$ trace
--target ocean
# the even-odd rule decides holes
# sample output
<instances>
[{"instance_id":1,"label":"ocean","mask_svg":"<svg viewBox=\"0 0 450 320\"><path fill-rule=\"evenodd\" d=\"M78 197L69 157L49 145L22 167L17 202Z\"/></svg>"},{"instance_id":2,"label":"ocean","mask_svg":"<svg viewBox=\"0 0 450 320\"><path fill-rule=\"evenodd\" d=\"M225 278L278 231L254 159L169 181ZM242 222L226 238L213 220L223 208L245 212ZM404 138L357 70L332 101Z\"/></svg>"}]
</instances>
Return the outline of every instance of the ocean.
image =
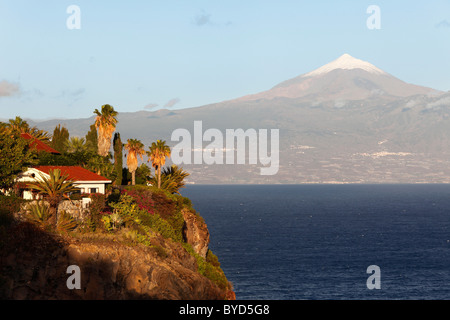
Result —
<instances>
[{"instance_id":1,"label":"ocean","mask_svg":"<svg viewBox=\"0 0 450 320\"><path fill-rule=\"evenodd\" d=\"M450 185L188 185L181 194L191 199L194 207L205 219L211 235L210 249L217 255L228 280L232 282L238 300L395 300L433 300L450 299ZM379 271L368 271L368 266L377 266ZM368 283L380 285L370 290Z\"/></svg>"}]
</instances>

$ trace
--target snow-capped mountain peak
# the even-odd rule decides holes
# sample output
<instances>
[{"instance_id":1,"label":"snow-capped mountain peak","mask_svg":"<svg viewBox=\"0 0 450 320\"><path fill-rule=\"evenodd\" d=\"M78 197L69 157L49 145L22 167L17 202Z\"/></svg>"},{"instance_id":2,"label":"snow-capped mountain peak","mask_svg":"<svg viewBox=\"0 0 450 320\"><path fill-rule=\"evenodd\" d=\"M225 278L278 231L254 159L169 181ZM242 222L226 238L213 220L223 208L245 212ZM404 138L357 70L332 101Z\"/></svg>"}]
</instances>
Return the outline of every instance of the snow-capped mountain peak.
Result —
<instances>
[{"instance_id":1,"label":"snow-capped mountain peak","mask_svg":"<svg viewBox=\"0 0 450 320\"><path fill-rule=\"evenodd\" d=\"M339 69L349 70L356 69L361 69L374 74L382 74L387 75L384 71L376 67L368 62L355 58L348 54L345 54L333 61L313 71L302 76L305 77L311 77L320 75L325 74L334 70Z\"/></svg>"}]
</instances>

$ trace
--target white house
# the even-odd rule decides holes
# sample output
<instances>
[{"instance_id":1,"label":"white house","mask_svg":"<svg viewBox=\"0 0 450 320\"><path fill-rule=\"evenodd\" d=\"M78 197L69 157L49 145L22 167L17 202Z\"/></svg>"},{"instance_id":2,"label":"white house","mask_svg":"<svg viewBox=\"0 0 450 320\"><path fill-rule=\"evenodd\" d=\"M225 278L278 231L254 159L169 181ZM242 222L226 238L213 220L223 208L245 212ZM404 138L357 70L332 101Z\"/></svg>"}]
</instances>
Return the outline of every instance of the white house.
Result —
<instances>
[{"instance_id":1,"label":"white house","mask_svg":"<svg viewBox=\"0 0 450 320\"><path fill-rule=\"evenodd\" d=\"M87 194L98 193L105 194L106 185L113 182L104 177L78 166L36 166L27 169L26 171L20 174L16 181L20 193L23 198L26 199L32 200L37 198L37 192L28 188L27 184L39 180L41 176L48 178L51 170L59 169L61 171L61 175L67 175L69 180L74 181L74 185L78 188L82 194Z\"/></svg>"}]
</instances>

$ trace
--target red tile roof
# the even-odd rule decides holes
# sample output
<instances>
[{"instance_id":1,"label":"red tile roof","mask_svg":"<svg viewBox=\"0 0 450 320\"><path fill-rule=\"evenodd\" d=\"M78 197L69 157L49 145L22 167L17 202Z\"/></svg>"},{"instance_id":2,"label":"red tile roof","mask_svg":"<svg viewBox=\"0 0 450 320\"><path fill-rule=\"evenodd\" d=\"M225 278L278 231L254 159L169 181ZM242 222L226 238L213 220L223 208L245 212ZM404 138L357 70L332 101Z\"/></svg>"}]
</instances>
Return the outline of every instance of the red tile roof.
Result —
<instances>
[{"instance_id":1,"label":"red tile roof","mask_svg":"<svg viewBox=\"0 0 450 320\"><path fill-rule=\"evenodd\" d=\"M30 145L29 143L30 148L36 148L36 149L38 152L43 151L50 153L56 154L60 154L61 153L52 148L46 144L27 133L21 133L21 137L27 140L31 140Z\"/></svg>"},{"instance_id":2,"label":"red tile roof","mask_svg":"<svg viewBox=\"0 0 450 320\"><path fill-rule=\"evenodd\" d=\"M62 175L68 175L68 178L77 182L90 181L104 181L111 182L110 180L104 177L78 166L35 166L33 168L45 173L49 174L50 170L60 169Z\"/></svg>"}]
</instances>

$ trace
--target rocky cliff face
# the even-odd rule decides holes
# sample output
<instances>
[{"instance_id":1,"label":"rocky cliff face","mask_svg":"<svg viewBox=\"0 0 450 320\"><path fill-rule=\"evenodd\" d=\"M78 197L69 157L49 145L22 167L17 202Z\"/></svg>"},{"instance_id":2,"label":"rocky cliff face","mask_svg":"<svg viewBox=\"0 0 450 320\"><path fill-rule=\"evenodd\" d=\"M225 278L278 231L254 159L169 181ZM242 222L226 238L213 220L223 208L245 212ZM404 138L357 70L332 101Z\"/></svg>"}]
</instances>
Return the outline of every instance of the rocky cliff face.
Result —
<instances>
[{"instance_id":1,"label":"rocky cliff face","mask_svg":"<svg viewBox=\"0 0 450 320\"><path fill-rule=\"evenodd\" d=\"M196 253L200 255L201 257L206 258L209 246L210 236L209 231L205 223L201 219L200 217L194 214L188 210L181 210L185 222L184 235L186 242L190 244Z\"/></svg>"},{"instance_id":2,"label":"rocky cliff face","mask_svg":"<svg viewBox=\"0 0 450 320\"><path fill-rule=\"evenodd\" d=\"M45 232L30 223L17 223L8 230L8 235L3 234L0 250L0 299L9 299L152 299L189 300L220 299L235 299L234 293L228 288L220 288L210 280L199 273L196 259L185 250L181 244L159 237L153 238L151 247L138 244L130 245L118 242L113 239L91 240L57 236ZM193 246L199 255L206 254L208 241L199 242L201 235L193 229L195 225L188 216L186 232L187 238L193 241ZM69 289L67 283L73 272L68 272L68 266L78 266L80 271L80 289ZM202 229L208 235L206 226Z\"/></svg>"}]
</instances>

